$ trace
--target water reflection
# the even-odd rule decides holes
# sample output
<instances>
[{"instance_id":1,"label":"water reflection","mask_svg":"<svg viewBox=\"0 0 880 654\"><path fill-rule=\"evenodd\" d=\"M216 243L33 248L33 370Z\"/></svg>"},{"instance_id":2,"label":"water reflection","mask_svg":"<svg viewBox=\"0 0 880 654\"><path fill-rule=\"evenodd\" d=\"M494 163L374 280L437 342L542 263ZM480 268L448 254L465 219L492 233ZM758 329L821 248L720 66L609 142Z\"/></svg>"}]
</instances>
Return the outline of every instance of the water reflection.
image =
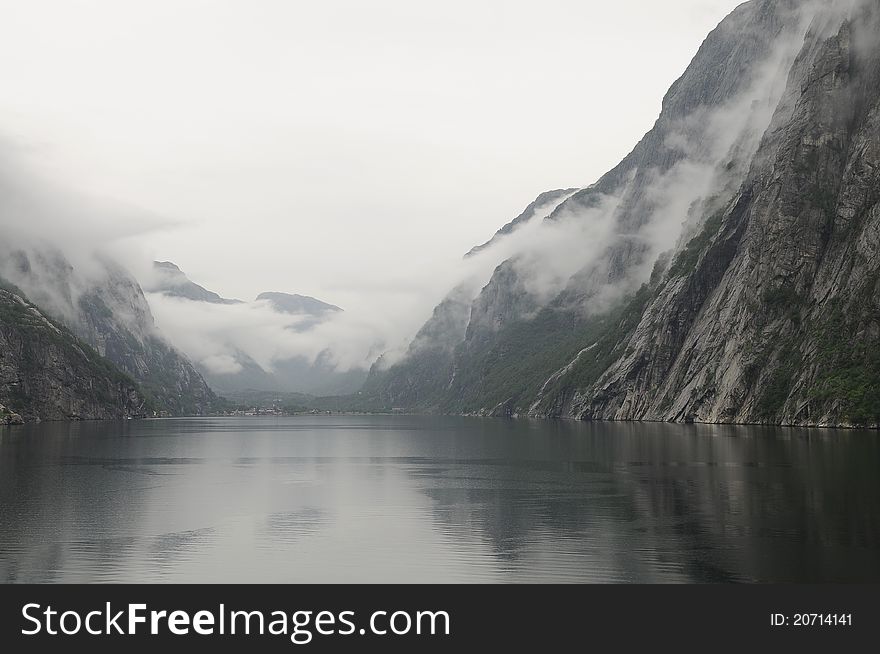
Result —
<instances>
[{"instance_id":1,"label":"water reflection","mask_svg":"<svg viewBox=\"0 0 880 654\"><path fill-rule=\"evenodd\" d=\"M555 581L638 582L738 581L880 581L880 440L876 432L435 418L397 416L171 420L116 423L47 424L0 430L0 581Z\"/></svg>"}]
</instances>

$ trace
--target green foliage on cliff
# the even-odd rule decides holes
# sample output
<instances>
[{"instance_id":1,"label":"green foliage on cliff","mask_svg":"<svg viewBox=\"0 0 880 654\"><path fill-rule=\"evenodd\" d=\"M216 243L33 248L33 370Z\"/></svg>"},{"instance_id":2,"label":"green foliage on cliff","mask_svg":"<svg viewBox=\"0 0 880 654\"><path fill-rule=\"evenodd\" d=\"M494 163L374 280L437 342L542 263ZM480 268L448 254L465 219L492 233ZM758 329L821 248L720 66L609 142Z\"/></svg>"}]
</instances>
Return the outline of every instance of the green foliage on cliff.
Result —
<instances>
[{"instance_id":1,"label":"green foliage on cliff","mask_svg":"<svg viewBox=\"0 0 880 654\"><path fill-rule=\"evenodd\" d=\"M543 309L531 318L517 321L503 328L489 340L472 343L466 348L460 346L457 356L459 362L452 396L442 408L450 412L471 412L509 402L513 406L536 393L545 379L570 361L583 346L584 333L590 323L575 313L551 306Z\"/></svg>"},{"instance_id":2,"label":"green foliage on cliff","mask_svg":"<svg viewBox=\"0 0 880 654\"><path fill-rule=\"evenodd\" d=\"M470 412L501 406L499 413L526 411L549 377L575 362L548 390L561 386L579 388L592 384L618 356L622 344L638 323L654 292L644 285L634 296L618 302L609 310L586 316L581 312L552 306L544 308L535 317L515 322L499 331L484 347L472 345L466 350L462 346L458 353L458 366L453 398L444 405L444 410L451 412Z\"/></svg>"},{"instance_id":3,"label":"green foliage on cliff","mask_svg":"<svg viewBox=\"0 0 880 654\"><path fill-rule=\"evenodd\" d=\"M800 322L800 312L805 300L792 285L784 284L783 285L771 287L764 291L762 298L764 303L767 316L773 317L784 316L796 323Z\"/></svg>"},{"instance_id":4,"label":"green foliage on cliff","mask_svg":"<svg viewBox=\"0 0 880 654\"><path fill-rule=\"evenodd\" d=\"M769 379L763 386L757 402L758 415L764 420L771 423L776 422L792 392L791 383L802 364L802 356L795 346L791 339L787 339L781 347L776 366L770 375Z\"/></svg>"},{"instance_id":5,"label":"green foliage on cliff","mask_svg":"<svg viewBox=\"0 0 880 654\"><path fill-rule=\"evenodd\" d=\"M842 418L854 425L880 425L880 341L860 331L857 325L851 324L839 301L834 301L832 310L819 331L819 348L817 359L819 372L811 392L812 399L826 405L836 406Z\"/></svg>"},{"instance_id":6,"label":"green foliage on cliff","mask_svg":"<svg viewBox=\"0 0 880 654\"><path fill-rule=\"evenodd\" d=\"M577 365L572 370L570 379L577 388L585 388L595 383L599 378L621 354L622 346L638 325L648 305L655 295L647 285L643 285L636 294L622 302L605 317L596 322L596 345L587 355L580 358Z\"/></svg>"},{"instance_id":7,"label":"green foliage on cliff","mask_svg":"<svg viewBox=\"0 0 880 654\"><path fill-rule=\"evenodd\" d=\"M670 277L681 277L687 275L695 269L700 257L712 239L719 232L725 214L725 210L720 210L708 218L700 231L677 256L670 267L669 273Z\"/></svg>"}]
</instances>

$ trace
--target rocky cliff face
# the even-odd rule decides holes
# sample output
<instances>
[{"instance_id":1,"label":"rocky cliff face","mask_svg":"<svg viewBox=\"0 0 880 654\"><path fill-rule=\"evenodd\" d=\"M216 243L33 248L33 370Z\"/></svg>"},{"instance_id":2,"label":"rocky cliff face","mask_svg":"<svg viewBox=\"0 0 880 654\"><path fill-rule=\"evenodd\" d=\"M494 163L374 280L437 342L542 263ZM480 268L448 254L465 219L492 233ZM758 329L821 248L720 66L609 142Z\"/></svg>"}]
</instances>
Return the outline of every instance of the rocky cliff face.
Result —
<instances>
[{"instance_id":1,"label":"rocky cliff face","mask_svg":"<svg viewBox=\"0 0 880 654\"><path fill-rule=\"evenodd\" d=\"M123 373L136 381L154 411L174 415L199 415L213 411L217 398L191 363L163 340L156 330L151 312L139 285L124 269L109 261L93 261L86 272L74 268L60 252L49 249L29 252L15 251L3 258L3 274L25 292L35 304Z\"/></svg>"},{"instance_id":2,"label":"rocky cliff face","mask_svg":"<svg viewBox=\"0 0 880 654\"><path fill-rule=\"evenodd\" d=\"M467 326L441 379L454 377L430 404L435 410L510 415L563 416L591 419L877 425L880 421L880 285L880 230L878 149L880 145L880 47L877 2L818 3L754 0L741 6L709 36L689 68L668 94L656 126L615 170L561 204L547 220L592 225L580 233L584 256L566 271L563 284L534 290L543 267L554 267L553 252L519 254L504 262L469 308ZM380 403L391 403L407 361L373 378L370 386Z\"/></svg>"},{"instance_id":3,"label":"rocky cliff face","mask_svg":"<svg viewBox=\"0 0 880 654\"><path fill-rule=\"evenodd\" d=\"M788 79L788 87L739 193L686 252L680 253L661 282L649 288L650 299L638 324L614 346L622 352L593 383L573 385L564 381L538 400L534 412L606 419L693 420L713 422L780 422L786 424L880 424L880 112L880 8L868 2L829 34L827 22L815 21Z\"/></svg>"},{"instance_id":4,"label":"rocky cliff face","mask_svg":"<svg viewBox=\"0 0 880 654\"><path fill-rule=\"evenodd\" d=\"M449 292L411 342L402 360L389 363L384 355L373 366L362 392L371 402L378 403L387 408L396 407L435 411L445 411L450 392L459 385L459 370L467 372L473 362L459 351L468 338L478 330L479 316L489 312L475 307L490 305L495 299L491 291L492 283L480 292L480 279L475 276L470 276ZM575 189L549 191L540 195L516 218L504 226L487 242L470 250L465 256L464 260L482 259L482 265L499 266L493 280L497 283L497 279L509 265L502 261L511 237L527 229L533 229L575 193ZM504 311L500 310L488 320L490 324L501 322ZM522 295L523 302L532 302L528 295Z\"/></svg>"},{"instance_id":5,"label":"rocky cliff face","mask_svg":"<svg viewBox=\"0 0 880 654\"><path fill-rule=\"evenodd\" d=\"M14 287L2 282L0 286L0 423L11 424L36 420L106 419L143 416L148 410L147 403L134 381L119 371L65 328L49 319Z\"/></svg>"}]
</instances>

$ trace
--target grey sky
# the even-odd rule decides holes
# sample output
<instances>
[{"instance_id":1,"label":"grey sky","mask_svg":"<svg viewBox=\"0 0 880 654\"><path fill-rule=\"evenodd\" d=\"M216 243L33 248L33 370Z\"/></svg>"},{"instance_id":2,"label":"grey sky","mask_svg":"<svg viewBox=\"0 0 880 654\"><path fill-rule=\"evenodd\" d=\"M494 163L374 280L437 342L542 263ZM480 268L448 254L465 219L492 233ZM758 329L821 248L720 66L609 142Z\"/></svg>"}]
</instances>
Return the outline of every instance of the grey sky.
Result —
<instances>
[{"instance_id":1,"label":"grey sky","mask_svg":"<svg viewBox=\"0 0 880 654\"><path fill-rule=\"evenodd\" d=\"M709 31L738 4L736 0L583 0L503 1L323 0L319 2L268 0L0 0L0 134L23 147L31 164L65 184L149 210L178 223L177 229L157 231L140 240L145 256L173 260L200 283L224 295L250 299L264 289L306 293L347 308L370 304L401 311L414 296L448 291L439 272L520 212L541 190L589 184L622 158L656 119L663 94L684 69Z\"/></svg>"}]
</instances>

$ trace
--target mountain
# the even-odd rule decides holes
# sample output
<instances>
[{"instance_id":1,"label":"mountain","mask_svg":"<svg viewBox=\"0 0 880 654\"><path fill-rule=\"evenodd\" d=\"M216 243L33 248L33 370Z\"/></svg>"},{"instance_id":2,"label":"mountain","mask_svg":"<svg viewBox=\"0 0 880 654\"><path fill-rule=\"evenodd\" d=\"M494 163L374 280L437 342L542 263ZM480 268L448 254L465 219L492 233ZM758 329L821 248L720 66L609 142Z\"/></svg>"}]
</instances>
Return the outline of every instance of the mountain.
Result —
<instances>
[{"instance_id":1,"label":"mountain","mask_svg":"<svg viewBox=\"0 0 880 654\"><path fill-rule=\"evenodd\" d=\"M563 235L548 248L521 252L504 260L474 297L441 304L405 360L390 366L376 364L364 389L379 405L445 412L616 420L654 420L815 425L880 425L880 43L880 10L876 2L806 3L782 0L753 0L740 6L709 35L689 67L667 94L655 126L619 165L591 186L570 196L544 221L547 232ZM439 338L431 335L432 325L448 321L456 326Z\"/></svg>"},{"instance_id":2,"label":"mountain","mask_svg":"<svg viewBox=\"0 0 880 654\"><path fill-rule=\"evenodd\" d=\"M277 292L265 292L258 295L255 302L265 302L276 312L299 317L298 323L288 328L298 332L307 332L337 313L344 311L337 306L326 303L313 297ZM301 378L307 381L309 365L304 362L294 363L291 369L290 361L281 362L280 366L290 369L289 374L282 373L282 377L295 378ZM321 361L315 363L316 369L322 368Z\"/></svg>"},{"instance_id":3,"label":"mountain","mask_svg":"<svg viewBox=\"0 0 880 654\"><path fill-rule=\"evenodd\" d=\"M234 376L226 376L222 379L215 375L211 376L219 388L233 392L246 390L253 391L280 391L288 393L303 393L316 396L332 396L353 394L359 390L367 377L367 371L359 369L338 370L332 361L329 352L323 352L312 362L300 357L276 361L271 371L262 371L262 376L255 375L254 367L246 364L244 372ZM307 333L336 314L344 312L342 308L308 296L278 292L263 292L257 296L255 302L265 302L277 312L299 317L299 322L287 328L300 333Z\"/></svg>"},{"instance_id":4,"label":"mountain","mask_svg":"<svg viewBox=\"0 0 880 654\"><path fill-rule=\"evenodd\" d=\"M132 379L122 373L64 327L47 317L16 288L0 279L0 424L40 420L103 419L143 416L148 410L147 402Z\"/></svg>"},{"instance_id":5,"label":"mountain","mask_svg":"<svg viewBox=\"0 0 880 654\"><path fill-rule=\"evenodd\" d=\"M152 263L154 276L144 286L144 290L148 292L162 293L167 296L217 304L240 304L239 300L222 298L219 294L208 290L190 280L175 263L168 262L156 262Z\"/></svg>"},{"instance_id":6,"label":"mountain","mask_svg":"<svg viewBox=\"0 0 880 654\"><path fill-rule=\"evenodd\" d=\"M312 297L278 292L265 292L258 295L255 301L267 301L275 310L283 313L312 316L318 318L330 313L341 312L341 308L321 301Z\"/></svg>"},{"instance_id":7,"label":"mountain","mask_svg":"<svg viewBox=\"0 0 880 654\"><path fill-rule=\"evenodd\" d=\"M602 374L574 385L563 382L539 398L536 411L589 417L809 424L880 425L880 146L880 7L866 2L835 30L816 22L790 72L788 85L745 181L735 197L675 259L662 282L647 289L644 310L629 335L620 334L613 348L622 352Z\"/></svg>"},{"instance_id":8,"label":"mountain","mask_svg":"<svg viewBox=\"0 0 880 654\"><path fill-rule=\"evenodd\" d=\"M90 347L113 366L134 381L152 409L160 413L175 415L203 415L216 409L218 399L189 361L162 338L155 326L152 314L140 286L128 272L114 262L98 258L92 259L81 269L72 265L61 251L50 249L32 251L14 250L2 258L2 275L19 288L42 312Z\"/></svg>"},{"instance_id":9,"label":"mountain","mask_svg":"<svg viewBox=\"0 0 880 654\"><path fill-rule=\"evenodd\" d=\"M215 369L196 359L195 365L210 387L224 394L234 394L246 391L301 393L316 395L343 395L356 392L364 382L367 372L362 370L338 371L327 353L320 354L313 362L301 356L274 361L271 368L263 367L241 347L230 341L227 350L237 369L234 373ZM308 296L278 292L263 292L251 303L228 299L193 282L176 264L169 262L154 262L153 273L143 286L149 293L192 302L191 307L214 305L229 305L243 309L267 306L271 311L298 318L287 328L292 332L305 334L343 310L339 307ZM211 313L212 328L221 325L224 313ZM187 325L187 330L198 329Z\"/></svg>"},{"instance_id":10,"label":"mountain","mask_svg":"<svg viewBox=\"0 0 880 654\"><path fill-rule=\"evenodd\" d=\"M368 374L366 370L356 369L340 372L325 356L321 356L313 363L300 357L277 361L269 371L265 370L245 354L239 353L236 359L242 367L241 372L228 374L218 373L205 370L204 374L212 388L225 396L236 396L243 391L294 393L316 396L332 396L349 395L357 392L362 386Z\"/></svg>"},{"instance_id":11,"label":"mountain","mask_svg":"<svg viewBox=\"0 0 880 654\"><path fill-rule=\"evenodd\" d=\"M544 218L554 209L580 189L571 188L550 191L540 194L521 214L498 230L494 236L487 242L471 249L465 256L470 257L486 250L494 245L503 237L511 234L537 217Z\"/></svg>"}]
</instances>

